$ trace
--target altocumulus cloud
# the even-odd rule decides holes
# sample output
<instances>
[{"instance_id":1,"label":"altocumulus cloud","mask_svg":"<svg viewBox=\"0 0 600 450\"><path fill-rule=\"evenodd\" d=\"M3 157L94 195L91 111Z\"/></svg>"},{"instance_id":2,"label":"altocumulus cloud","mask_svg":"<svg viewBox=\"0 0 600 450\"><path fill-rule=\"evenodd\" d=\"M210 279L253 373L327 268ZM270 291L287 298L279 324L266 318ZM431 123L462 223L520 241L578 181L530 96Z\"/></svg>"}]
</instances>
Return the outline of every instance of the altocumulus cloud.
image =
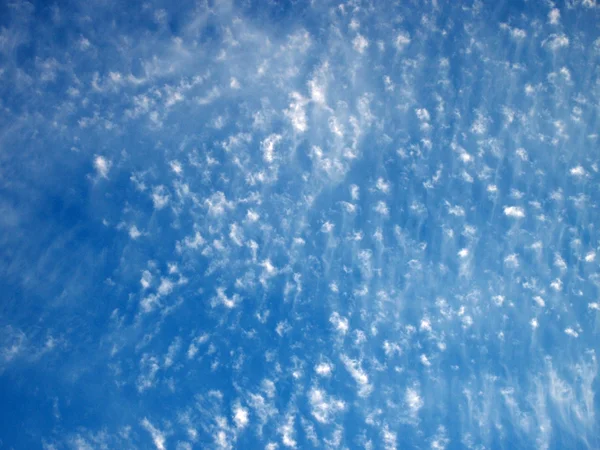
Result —
<instances>
[{"instance_id":1,"label":"altocumulus cloud","mask_svg":"<svg viewBox=\"0 0 600 450\"><path fill-rule=\"evenodd\" d=\"M600 53L597 2L465 1L378 2L373 0L305 2L218 1L196 2L45 2L17 0L0 4L0 442L7 448L81 449L386 448L483 448L600 449L598 360L598 248Z\"/></svg>"}]
</instances>

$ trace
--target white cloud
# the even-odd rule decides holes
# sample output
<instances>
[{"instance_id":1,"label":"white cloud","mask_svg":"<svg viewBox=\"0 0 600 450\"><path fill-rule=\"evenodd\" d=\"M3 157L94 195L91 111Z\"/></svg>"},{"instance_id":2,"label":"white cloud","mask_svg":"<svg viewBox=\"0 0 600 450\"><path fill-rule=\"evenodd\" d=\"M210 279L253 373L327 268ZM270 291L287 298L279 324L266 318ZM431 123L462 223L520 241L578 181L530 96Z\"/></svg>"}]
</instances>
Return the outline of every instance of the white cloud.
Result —
<instances>
[{"instance_id":1,"label":"white cloud","mask_svg":"<svg viewBox=\"0 0 600 450\"><path fill-rule=\"evenodd\" d=\"M548 47L553 51L556 51L562 48L568 47L570 43L569 39L566 35L562 34L551 34L548 39L544 40L542 44Z\"/></svg>"},{"instance_id":2,"label":"white cloud","mask_svg":"<svg viewBox=\"0 0 600 450\"><path fill-rule=\"evenodd\" d=\"M211 305L214 307L220 304L224 306L229 309L235 308L241 301L241 297L237 294L233 294L232 297L228 297L225 292L225 288L221 287L217 287L217 295L212 299Z\"/></svg>"},{"instance_id":3,"label":"white cloud","mask_svg":"<svg viewBox=\"0 0 600 450\"><path fill-rule=\"evenodd\" d=\"M0 374L2 373L3 363L7 363L11 361L24 350L26 341L27 339L25 334L21 330L10 325L0 328Z\"/></svg>"},{"instance_id":4,"label":"white cloud","mask_svg":"<svg viewBox=\"0 0 600 450\"><path fill-rule=\"evenodd\" d=\"M260 214L253 210L254 209L249 209L247 212L246 217L246 221L250 223L254 223L258 221L260 218Z\"/></svg>"},{"instance_id":5,"label":"white cloud","mask_svg":"<svg viewBox=\"0 0 600 450\"><path fill-rule=\"evenodd\" d=\"M169 163L172 171L177 175L181 175L183 172L183 168L180 162L176 160L174 160Z\"/></svg>"},{"instance_id":6,"label":"white cloud","mask_svg":"<svg viewBox=\"0 0 600 450\"><path fill-rule=\"evenodd\" d=\"M140 237L142 234L135 225L134 225L130 227L129 232L129 236L134 240Z\"/></svg>"},{"instance_id":7,"label":"white cloud","mask_svg":"<svg viewBox=\"0 0 600 450\"><path fill-rule=\"evenodd\" d=\"M350 214L355 213L357 210L357 206L354 204L348 202L342 201L341 204L345 211Z\"/></svg>"},{"instance_id":8,"label":"white cloud","mask_svg":"<svg viewBox=\"0 0 600 450\"><path fill-rule=\"evenodd\" d=\"M98 175L103 178L108 178L108 174L112 165L111 161L102 156L96 156L94 160L94 168L95 168Z\"/></svg>"},{"instance_id":9,"label":"white cloud","mask_svg":"<svg viewBox=\"0 0 600 450\"><path fill-rule=\"evenodd\" d=\"M164 368L168 368L172 366L175 360L175 358L181 346L181 339L178 337L174 339L174 340L171 344L168 349L167 354L164 359Z\"/></svg>"},{"instance_id":10,"label":"white cloud","mask_svg":"<svg viewBox=\"0 0 600 450\"><path fill-rule=\"evenodd\" d=\"M368 40L363 36L359 34L358 34L353 41L353 46L356 51L361 54L364 53L367 48L368 48L369 44Z\"/></svg>"},{"instance_id":11,"label":"white cloud","mask_svg":"<svg viewBox=\"0 0 600 450\"><path fill-rule=\"evenodd\" d=\"M426 108L418 108L414 110L418 118L421 122L429 122L430 120L430 115Z\"/></svg>"},{"instance_id":12,"label":"white cloud","mask_svg":"<svg viewBox=\"0 0 600 450\"><path fill-rule=\"evenodd\" d=\"M519 267L519 263L518 256L515 254L510 254L504 259L504 263L507 267L512 268L517 268Z\"/></svg>"},{"instance_id":13,"label":"white cloud","mask_svg":"<svg viewBox=\"0 0 600 450\"><path fill-rule=\"evenodd\" d=\"M430 367L431 365L431 361L430 363L428 356L424 354L421 354L420 356L420 360L421 364L425 366L426 367Z\"/></svg>"},{"instance_id":14,"label":"white cloud","mask_svg":"<svg viewBox=\"0 0 600 450\"><path fill-rule=\"evenodd\" d=\"M161 283L158 289L158 293L162 296L168 295L172 292L174 287L174 283L172 281L167 278L161 278Z\"/></svg>"},{"instance_id":15,"label":"white cloud","mask_svg":"<svg viewBox=\"0 0 600 450\"><path fill-rule=\"evenodd\" d=\"M159 430L146 418L144 418L141 423L141 424L150 434L152 438L154 445L157 450L166 450L166 445L165 447L166 440L165 435Z\"/></svg>"},{"instance_id":16,"label":"white cloud","mask_svg":"<svg viewBox=\"0 0 600 450\"><path fill-rule=\"evenodd\" d=\"M373 386L369 384L369 379L366 373L362 368L360 362L356 360L354 360L343 354L340 357L346 369L350 374L355 381L359 386L359 391L358 393L360 397L366 397L370 395L373 389Z\"/></svg>"},{"instance_id":17,"label":"white cloud","mask_svg":"<svg viewBox=\"0 0 600 450\"><path fill-rule=\"evenodd\" d=\"M243 230L235 223L234 223L230 225L230 231L229 236L231 240L236 244L234 245L240 246L240 247L244 245L244 241Z\"/></svg>"},{"instance_id":18,"label":"white cloud","mask_svg":"<svg viewBox=\"0 0 600 450\"><path fill-rule=\"evenodd\" d=\"M187 248L193 249L197 249L205 244L205 240L199 231L195 231L197 232L192 236L185 237L183 241L183 245ZM182 248L180 242L178 242L178 248L180 252Z\"/></svg>"},{"instance_id":19,"label":"white cloud","mask_svg":"<svg viewBox=\"0 0 600 450\"><path fill-rule=\"evenodd\" d=\"M288 108L284 112L286 116L290 121L294 130L299 133L307 132L308 126L308 121L306 115L305 107L307 103L307 99L297 92L292 92L290 96L292 100Z\"/></svg>"},{"instance_id":20,"label":"white cloud","mask_svg":"<svg viewBox=\"0 0 600 450\"><path fill-rule=\"evenodd\" d=\"M567 435L574 425L584 442L593 430L577 423L586 414L578 384L583 369L574 365L591 344L598 311L594 187L600 169L592 150L599 137L587 122L598 102L586 68L600 52L589 30L573 28L582 14L583 0L570 0L569 9L551 4L507 15L503 39L492 42L489 28L473 26L490 16L485 2L454 11L467 21L460 21L461 34L436 24L437 0L428 13L390 17L379 2L338 2L331 9L314 2L326 31L316 36L302 28L305 16L289 24L296 31L290 34L248 18L235 2L218 2L205 12L201 4L189 15L183 10L176 35L144 33L145 42L126 30L107 40L99 33L77 34L62 55L41 54L28 71L9 55L19 54L12 28L0 29L6 67L0 68L0 78L28 103L23 85L36 101L15 107L9 95L3 105L17 125L33 110L36 122L46 120L60 140L72 141L86 176L107 190L93 192L86 215L107 220L103 230L115 264L104 289L123 300L100 341L109 353L107 395L130 384L144 398L190 392L187 385L201 378L205 385L188 399L184 397L173 417L141 415L131 438L149 447L397 448L406 442L405 425L429 414L429 401L439 397L441 410L448 410L446 372L439 370L459 346L462 360L450 369L459 374L464 363L479 362L465 338L509 345L515 339L525 342L537 356L552 355L563 380L552 387L532 362L523 361L505 418L491 407L500 391L510 392L505 373L474 372L467 381L454 376L456 394L468 387L473 396L460 407L464 433L450 446L494 445L496 422L515 427L524 446L548 447L548 436ZM62 245L73 236L55 222L58 237L35 264L23 260L41 239L37 234L8 233L8 240L30 239L30 251L14 253L4 269L33 286L39 271L50 289L58 280L70 280L60 291L60 305L70 305L90 256L87 246ZM44 345L61 346L60 330L11 335L0 347L0 372L36 360L33 354ZM445 428L429 422L410 442L437 450L448 446ZM116 429L102 427L101 437L83 434L80 445L103 448L128 447L123 440L103 445ZM365 415L367 429L344 429L343 411ZM0 201L0 225L23 221ZM566 339L570 350L562 360L548 342ZM232 377L237 380L221 396L204 393ZM199 38L208 21L218 25L208 40ZM526 63L533 54L551 75ZM35 126L41 143L50 126ZM439 38L447 44L430 46L422 44ZM61 266L64 260L76 263L70 272ZM541 399L575 406L547 406ZM271 379L261 383L254 368ZM475 81L488 77L482 91Z\"/></svg>"},{"instance_id":21,"label":"white cloud","mask_svg":"<svg viewBox=\"0 0 600 450\"><path fill-rule=\"evenodd\" d=\"M572 337L577 338L579 335L579 333L573 329L569 327L564 330L565 334L566 334Z\"/></svg>"},{"instance_id":22,"label":"white cloud","mask_svg":"<svg viewBox=\"0 0 600 450\"><path fill-rule=\"evenodd\" d=\"M207 334L203 334L193 339L189 346L186 354L188 359L193 359L198 352L199 348L198 347L204 343L208 341L209 337Z\"/></svg>"},{"instance_id":23,"label":"white cloud","mask_svg":"<svg viewBox=\"0 0 600 450\"><path fill-rule=\"evenodd\" d=\"M492 300L496 306L502 306L505 300L505 297L501 295L497 295L492 297Z\"/></svg>"},{"instance_id":24,"label":"white cloud","mask_svg":"<svg viewBox=\"0 0 600 450\"><path fill-rule=\"evenodd\" d=\"M405 391L404 399L405 403L409 410L412 416L416 416L421 408L423 407L424 403L421 397L420 397L418 388L415 386L411 387L407 387Z\"/></svg>"},{"instance_id":25,"label":"white cloud","mask_svg":"<svg viewBox=\"0 0 600 450\"><path fill-rule=\"evenodd\" d=\"M584 177L586 174L586 172L584 168L580 165L579 165L570 169L570 173L572 176L579 177Z\"/></svg>"},{"instance_id":26,"label":"white cloud","mask_svg":"<svg viewBox=\"0 0 600 450\"><path fill-rule=\"evenodd\" d=\"M340 316L338 312L334 312L330 317L329 321L340 334L344 335L348 332L349 328L349 323L347 318Z\"/></svg>"},{"instance_id":27,"label":"white cloud","mask_svg":"<svg viewBox=\"0 0 600 450\"><path fill-rule=\"evenodd\" d=\"M420 331L428 332L432 331L432 328L430 320L427 318L423 318L420 323L419 328Z\"/></svg>"},{"instance_id":28,"label":"white cloud","mask_svg":"<svg viewBox=\"0 0 600 450\"><path fill-rule=\"evenodd\" d=\"M406 32L402 31L397 34L397 35L394 41L395 46L398 50L402 50L407 46L409 45L411 41L410 34Z\"/></svg>"},{"instance_id":29,"label":"white cloud","mask_svg":"<svg viewBox=\"0 0 600 450\"><path fill-rule=\"evenodd\" d=\"M233 208L233 203L227 200L226 195L222 192L218 191L205 200L205 205L207 206L209 214L213 216L220 216L224 215L226 211Z\"/></svg>"},{"instance_id":30,"label":"white cloud","mask_svg":"<svg viewBox=\"0 0 600 450\"><path fill-rule=\"evenodd\" d=\"M327 395L327 393L321 389L314 387L309 390L308 396L311 407L311 413L316 420L321 423L328 423L332 420L332 416L338 412L345 410L345 403L342 401L332 396Z\"/></svg>"},{"instance_id":31,"label":"white cloud","mask_svg":"<svg viewBox=\"0 0 600 450\"><path fill-rule=\"evenodd\" d=\"M386 423L382 431L382 436L385 450L396 450L397 448L397 434L389 429L389 427Z\"/></svg>"},{"instance_id":32,"label":"white cloud","mask_svg":"<svg viewBox=\"0 0 600 450\"><path fill-rule=\"evenodd\" d=\"M551 282L550 287L554 290L558 292L562 291L563 285L563 281L558 278Z\"/></svg>"},{"instance_id":33,"label":"white cloud","mask_svg":"<svg viewBox=\"0 0 600 450\"><path fill-rule=\"evenodd\" d=\"M261 146L263 153L263 157L264 161L268 163L272 163L275 159L275 149L281 140L283 136L276 134L270 134L266 139L262 141Z\"/></svg>"},{"instance_id":34,"label":"white cloud","mask_svg":"<svg viewBox=\"0 0 600 450\"><path fill-rule=\"evenodd\" d=\"M243 407L238 401L233 409L233 420L238 430L242 430L248 425L249 421L249 416L248 409Z\"/></svg>"},{"instance_id":35,"label":"white cloud","mask_svg":"<svg viewBox=\"0 0 600 450\"><path fill-rule=\"evenodd\" d=\"M489 124L491 120L480 112L477 112L475 121L472 124L470 131L474 134L479 135L483 135L487 133Z\"/></svg>"},{"instance_id":36,"label":"white cloud","mask_svg":"<svg viewBox=\"0 0 600 450\"><path fill-rule=\"evenodd\" d=\"M281 435L283 445L290 448L296 448L297 442L295 439L295 418L293 414L288 414L286 418L284 423L280 426L279 431Z\"/></svg>"},{"instance_id":37,"label":"white cloud","mask_svg":"<svg viewBox=\"0 0 600 450\"><path fill-rule=\"evenodd\" d=\"M160 185L153 188L152 197L153 204L155 209L159 210L165 207L169 203L170 197L167 192L165 186Z\"/></svg>"},{"instance_id":38,"label":"white cloud","mask_svg":"<svg viewBox=\"0 0 600 450\"><path fill-rule=\"evenodd\" d=\"M524 218L525 216L525 212L523 208L514 206L506 206L508 207L504 207L504 214L509 217L516 218Z\"/></svg>"},{"instance_id":39,"label":"white cloud","mask_svg":"<svg viewBox=\"0 0 600 450\"><path fill-rule=\"evenodd\" d=\"M321 362L315 366L315 371L319 376L324 377L328 377L332 375L333 369L334 368L332 364L324 362Z\"/></svg>"},{"instance_id":40,"label":"white cloud","mask_svg":"<svg viewBox=\"0 0 600 450\"><path fill-rule=\"evenodd\" d=\"M376 188L381 192L386 194L390 192L390 184L382 178L380 176L377 180L376 184Z\"/></svg>"},{"instance_id":41,"label":"white cloud","mask_svg":"<svg viewBox=\"0 0 600 450\"><path fill-rule=\"evenodd\" d=\"M458 216L456 217L461 217L465 216L465 213L464 208L458 205L453 206L449 205L448 206L448 213L451 215Z\"/></svg>"},{"instance_id":42,"label":"white cloud","mask_svg":"<svg viewBox=\"0 0 600 450\"><path fill-rule=\"evenodd\" d=\"M554 259L554 265L562 272L566 271L568 267L566 263L560 254L556 253Z\"/></svg>"},{"instance_id":43,"label":"white cloud","mask_svg":"<svg viewBox=\"0 0 600 450\"><path fill-rule=\"evenodd\" d=\"M332 231L333 230L335 226L332 222L331 222L328 221L324 222L321 228L321 231L325 233L328 233Z\"/></svg>"},{"instance_id":44,"label":"white cloud","mask_svg":"<svg viewBox=\"0 0 600 450\"><path fill-rule=\"evenodd\" d=\"M527 33L525 31L525 30L517 28L512 28L510 32L512 38L517 39L517 40L524 39L527 35Z\"/></svg>"},{"instance_id":45,"label":"white cloud","mask_svg":"<svg viewBox=\"0 0 600 450\"><path fill-rule=\"evenodd\" d=\"M442 425L440 425L437 430L433 438L432 437L431 448L433 450L445 450L447 446L450 442L450 440L447 436L446 428Z\"/></svg>"},{"instance_id":46,"label":"white cloud","mask_svg":"<svg viewBox=\"0 0 600 450\"><path fill-rule=\"evenodd\" d=\"M142 274L142 277L140 281L141 284L143 289L147 289L150 285L152 280L152 275L148 270L144 270Z\"/></svg>"},{"instance_id":47,"label":"white cloud","mask_svg":"<svg viewBox=\"0 0 600 450\"><path fill-rule=\"evenodd\" d=\"M324 81L319 81L316 77L308 81L308 86L310 94L311 100L316 103L320 105L326 105L326 85Z\"/></svg>"},{"instance_id":48,"label":"white cloud","mask_svg":"<svg viewBox=\"0 0 600 450\"><path fill-rule=\"evenodd\" d=\"M387 202L382 201L378 201L375 207L374 206L374 211L375 211L383 216L388 216L389 214L389 208L386 203Z\"/></svg>"}]
</instances>

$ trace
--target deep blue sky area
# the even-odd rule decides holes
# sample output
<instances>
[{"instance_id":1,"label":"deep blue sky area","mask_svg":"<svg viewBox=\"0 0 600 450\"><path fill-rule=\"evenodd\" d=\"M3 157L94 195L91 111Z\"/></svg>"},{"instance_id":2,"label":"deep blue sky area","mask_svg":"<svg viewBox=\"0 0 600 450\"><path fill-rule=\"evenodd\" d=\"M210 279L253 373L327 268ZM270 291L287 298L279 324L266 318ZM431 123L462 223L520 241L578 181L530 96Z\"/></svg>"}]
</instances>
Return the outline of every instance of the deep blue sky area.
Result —
<instances>
[{"instance_id":1,"label":"deep blue sky area","mask_svg":"<svg viewBox=\"0 0 600 450\"><path fill-rule=\"evenodd\" d=\"M30 2L19 0L0 2L0 449L86 450L93 449L386 449L600 449L600 379L597 359L600 325L600 209L600 7L596 0L540 1L336 1Z\"/></svg>"}]
</instances>

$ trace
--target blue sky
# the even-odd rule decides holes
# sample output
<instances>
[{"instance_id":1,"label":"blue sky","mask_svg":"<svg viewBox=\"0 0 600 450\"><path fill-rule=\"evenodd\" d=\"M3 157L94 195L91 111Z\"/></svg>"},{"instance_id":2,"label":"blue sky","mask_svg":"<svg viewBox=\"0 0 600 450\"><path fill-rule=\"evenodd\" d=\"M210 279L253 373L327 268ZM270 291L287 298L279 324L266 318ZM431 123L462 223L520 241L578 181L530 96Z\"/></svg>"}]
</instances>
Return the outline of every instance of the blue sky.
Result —
<instances>
[{"instance_id":1,"label":"blue sky","mask_svg":"<svg viewBox=\"0 0 600 450\"><path fill-rule=\"evenodd\" d=\"M599 206L600 11L595 0L486 2L269 1L127 2L106 1L45 3L18 1L0 3L0 448L19 449L464 449L594 449L600 447L598 348L600 323Z\"/></svg>"}]
</instances>

